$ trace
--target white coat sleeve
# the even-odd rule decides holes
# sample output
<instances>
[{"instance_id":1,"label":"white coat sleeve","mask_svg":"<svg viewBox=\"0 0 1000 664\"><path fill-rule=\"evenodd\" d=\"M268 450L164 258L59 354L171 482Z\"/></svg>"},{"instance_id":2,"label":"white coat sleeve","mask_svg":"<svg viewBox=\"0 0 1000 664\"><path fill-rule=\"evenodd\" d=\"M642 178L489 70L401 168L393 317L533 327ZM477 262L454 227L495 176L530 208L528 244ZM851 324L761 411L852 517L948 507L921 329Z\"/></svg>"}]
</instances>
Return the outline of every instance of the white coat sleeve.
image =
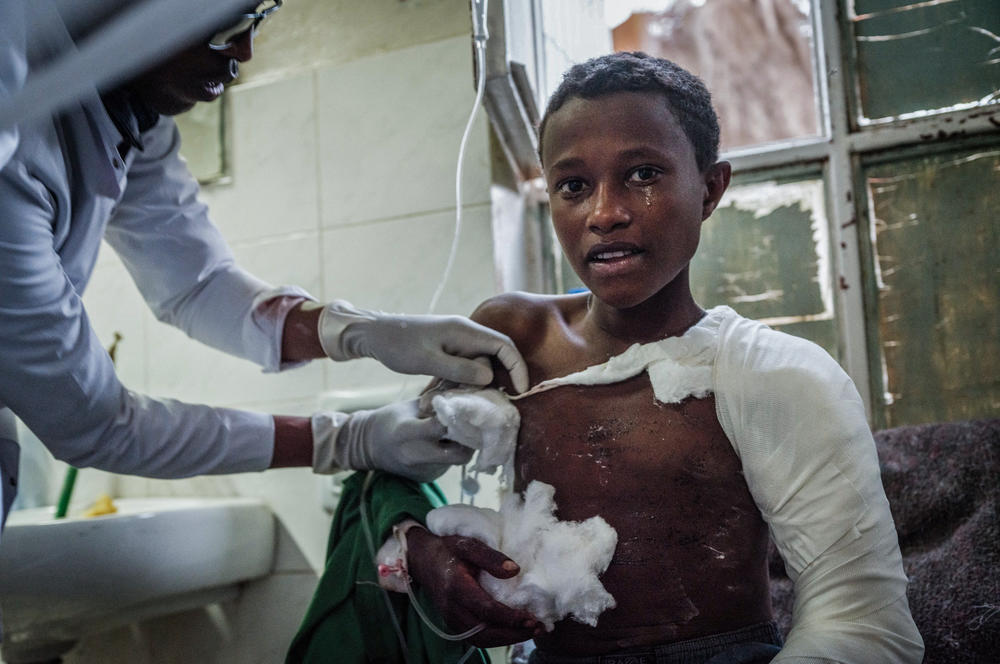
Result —
<instances>
[{"instance_id":1,"label":"white coat sleeve","mask_svg":"<svg viewBox=\"0 0 1000 664\"><path fill-rule=\"evenodd\" d=\"M273 287L237 266L228 246L208 216L207 206L198 199L199 186L179 154L180 137L173 119L163 117L155 127L143 135L145 149L136 156L128 171L128 181L123 197L109 222L105 237L121 258L144 298L158 319L177 327L194 339L230 354L253 361L270 371L286 368L280 359L281 333L289 307L272 305L276 298L283 295L310 298L306 291L293 287Z\"/></svg>"},{"instance_id":2,"label":"white coat sleeve","mask_svg":"<svg viewBox=\"0 0 1000 664\"><path fill-rule=\"evenodd\" d=\"M877 452L860 397L850 378L826 352L811 342L785 335L747 319L737 319L720 329L720 351L716 363L716 400L720 422L741 459L749 490L768 525L795 589L792 628L775 664L815 664L822 662L865 664L872 662L920 663L924 646L909 611L906 595L907 584L893 520L881 481Z\"/></svg>"},{"instance_id":3,"label":"white coat sleeve","mask_svg":"<svg viewBox=\"0 0 1000 664\"><path fill-rule=\"evenodd\" d=\"M13 410L58 458L79 467L95 466L113 472L170 478L206 473L224 473L261 470L269 465L273 451L274 434L273 419L268 415L154 399L130 392L118 380L108 355L92 329L78 293L67 276L54 246L53 227L56 202L48 188L16 156L0 173L0 402Z\"/></svg>"},{"instance_id":4,"label":"white coat sleeve","mask_svg":"<svg viewBox=\"0 0 1000 664\"><path fill-rule=\"evenodd\" d=\"M26 8L23 3L0 3L0 109L10 104L23 85L27 74L26 47L25 41L27 28L25 17ZM0 126L0 169L5 165L14 154L18 140L18 126Z\"/></svg>"}]
</instances>

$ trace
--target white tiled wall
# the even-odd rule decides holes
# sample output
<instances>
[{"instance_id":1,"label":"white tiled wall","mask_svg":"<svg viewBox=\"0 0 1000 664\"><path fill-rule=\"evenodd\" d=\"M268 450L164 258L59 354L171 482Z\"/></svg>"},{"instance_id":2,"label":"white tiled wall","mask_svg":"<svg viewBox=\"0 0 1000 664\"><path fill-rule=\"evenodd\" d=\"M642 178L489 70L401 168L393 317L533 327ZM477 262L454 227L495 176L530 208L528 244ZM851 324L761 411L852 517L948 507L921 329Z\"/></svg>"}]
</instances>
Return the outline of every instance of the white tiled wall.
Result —
<instances>
[{"instance_id":1,"label":"white tiled wall","mask_svg":"<svg viewBox=\"0 0 1000 664\"><path fill-rule=\"evenodd\" d=\"M235 244L243 242L318 231L319 191L326 186L317 176L317 141L318 123L327 121L326 111L315 104L315 73L309 69L270 83L231 88L228 100L230 111L228 116L231 141L231 169L234 184L212 187L206 194L215 220L229 241Z\"/></svg>"},{"instance_id":2,"label":"white tiled wall","mask_svg":"<svg viewBox=\"0 0 1000 664\"><path fill-rule=\"evenodd\" d=\"M232 134L232 183L207 187L203 195L241 264L268 281L301 285L320 299L346 298L361 306L418 313L425 312L446 263L455 223L455 166L461 134L474 97L470 40L464 35L315 68L305 67L279 79L262 80L230 90ZM322 564L330 519L320 503L328 481L301 468L263 473L168 482L119 477L110 483L119 495L252 495L268 501L282 524L284 554L276 574L248 586L236 602L145 623L87 639L66 661L75 664L118 662L279 662L305 610ZM392 394L400 379L370 362L343 363L319 362L278 375L266 375L248 363L208 349L152 319L120 264L107 249L84 299L103 340L119 329L124 336L118 357L120 374L131 388L156 395L271 412L302 414L338 404L338 395L362 389ZM466 314L494 291L490 221L487 123L482 113L471 135L466 161L464 217L457 260L437 311ZM409 382L410 391L418 390L424 379Z\"/></svg>"},{"instance_id":3,"label":"white tiled wall","mask_svg":"<svg viewBox=\"0 0 1000 664\"><path fill-rule=\"evenodd\" d=\"M455 167L461 136L474 95L469 41L462 37L355 61L345 66L323 70L317 74L317 102L325 117L319 128L319 166L324 185L321 191L321 223L324 228L409 216L414 213L447 210L455 205ZM467 148L463 203L483 203L489 200L488 145L485 139L485 115L480 113L475 139ZM398 239L419 237L424 234L415 230Z\"/></svg>"}]
</instances>

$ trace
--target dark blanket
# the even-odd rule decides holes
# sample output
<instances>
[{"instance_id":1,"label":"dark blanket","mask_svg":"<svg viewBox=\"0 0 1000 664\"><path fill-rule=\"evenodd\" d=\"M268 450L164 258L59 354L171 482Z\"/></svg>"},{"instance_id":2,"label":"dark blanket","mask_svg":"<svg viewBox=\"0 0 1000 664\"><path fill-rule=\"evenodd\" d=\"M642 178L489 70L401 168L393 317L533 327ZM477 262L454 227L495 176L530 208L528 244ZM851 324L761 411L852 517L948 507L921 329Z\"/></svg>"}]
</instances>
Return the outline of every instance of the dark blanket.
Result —
<instances>
[{"instance_id":1,"label":"dark blanket","mask_svg":"<svg viewBox=\"0 0 1000 664\"><path fill-rule=\"evenodd\" d=\"M908 598L913 617L925 643L925 664L983 664L1000 662L1000 419L902 427L875 433L883 482L899 536L905 571L909 577ZM773 545L771 555L772 595L777 621L787 635L791 619L792 587Z\"/></svg>"}]
</instances>

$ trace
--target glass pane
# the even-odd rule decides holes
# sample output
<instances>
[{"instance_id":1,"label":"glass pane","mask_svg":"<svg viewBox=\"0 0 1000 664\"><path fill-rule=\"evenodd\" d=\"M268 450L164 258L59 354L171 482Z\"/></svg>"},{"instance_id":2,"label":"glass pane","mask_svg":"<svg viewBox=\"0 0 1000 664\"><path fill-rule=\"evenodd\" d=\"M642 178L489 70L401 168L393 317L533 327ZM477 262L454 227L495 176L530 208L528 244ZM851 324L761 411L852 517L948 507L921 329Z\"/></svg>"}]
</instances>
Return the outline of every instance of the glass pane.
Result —
<instances>
[{"instance_id":1,"label":"glass pane","mask_svg":"<svg viewBox=\"0 0 1000 664\"><path fill-rule=\"evenodd\" d=\"M771 2L750 2L738 0L636 2L606 0L605 8L616 51L640 50L672 60L701 77L711 92L720 119L722 150L782 140L814 136L819 133L813 59L812 33L808 0L775 0ZM649 10L657 5L663 9Z\"/></svg>"},{"instance_id":2,"label":"glass pane","mask_svg":"<svg viewBox=\"0 0 1000 664\"><path fill-rule=\"evenodd\" d=\"M878 339L884 384L886 426L998 416L1000 412L1000 226L996 223L1000 213L1000 148L917 158L871 166L865 173L869 192L870 218L874 220L875 274L878 290Z\"/></svg>"},{"instance_id":3,"label":"glass pane","mask_svg":"<svg viewBox=\"0 0 1000 664\"><path fill-rule=\"evenodd\" d=\"M830 264L830 247L823 181L819 178L786 182L771 181L731 186L720 206L703 226L701 243L691 267L691 282L696 301L704 307L727 304L744 316L762 321L777 329L812 340L837 357L837 338Z\"/></svg>"},{"instance_id":4,"label":"glass pane","mask_svg":"<svg viewBox=\"0 0 1000 664\"><path fill-rule=\"evenodd\" d=\"M929 110L946 109L959 105L996 100L1000 91L1000 3L995 0L943 0L912 2L900 0L848 0L848 15L853 25L857 63L857 83L861 107L861 121Z\"/></svg>"},{"instance_id":5,"label":"glass pane","mask_svg":"<svg viewBox=\"0 0 1000 664\"><path fill-rule=\"evenodd\" d=\"M175 117L181 136L181 154L185 158L192 173L200 183L208 183L216 181L225 176L224 119L224 95L213 102L196 104L192 109Z\"/></svg>"}]
</instances>

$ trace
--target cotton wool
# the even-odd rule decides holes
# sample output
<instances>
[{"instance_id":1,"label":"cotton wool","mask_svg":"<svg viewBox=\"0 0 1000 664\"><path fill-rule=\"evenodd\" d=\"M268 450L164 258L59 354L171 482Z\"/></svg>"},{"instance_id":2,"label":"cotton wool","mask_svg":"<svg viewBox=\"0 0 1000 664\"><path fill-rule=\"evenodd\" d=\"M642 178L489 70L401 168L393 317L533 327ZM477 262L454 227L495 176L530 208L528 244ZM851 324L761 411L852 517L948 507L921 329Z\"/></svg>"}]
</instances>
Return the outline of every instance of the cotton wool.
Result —
<instances>
[{"instance_id":1,"label":"cotton wool","mask_svg":"<svg viewBox=\"0 0 1000 664\"><path fill-rule=\"evenodd\" d=\"M436 417L447 429L447 438L477 451L471 470L491 474L501 467L501 483L509 486L513 476L513 459L520 423L520 414L503 393L495 389L480 389L472 390L460 388L445 391L434 395L430 401Z\"/></svg>"},{"instance_id":2,"label":"cotton wool","mask_svg":"<svg viewBox=\"0 0 1000 664\"><path fill-rule=\"evenodd\" d=\"M617 533L602 517L595 516L581 522L559 521L555 516L554 486L533 480L522 495L506 493L499 511L465 505L450 505L432 510L427 517L427 527L436 535L460 535L474 537L514 559L522 570L512 579L498 579L485 572L481 572L480 583L498 602L532 612L551 632L556 621L569 617L584 624L595 626L599 615L605 610L615 606L615 600L605 589L599 579L610 563L617 543Z\"/></svg>"}]
</instances>

